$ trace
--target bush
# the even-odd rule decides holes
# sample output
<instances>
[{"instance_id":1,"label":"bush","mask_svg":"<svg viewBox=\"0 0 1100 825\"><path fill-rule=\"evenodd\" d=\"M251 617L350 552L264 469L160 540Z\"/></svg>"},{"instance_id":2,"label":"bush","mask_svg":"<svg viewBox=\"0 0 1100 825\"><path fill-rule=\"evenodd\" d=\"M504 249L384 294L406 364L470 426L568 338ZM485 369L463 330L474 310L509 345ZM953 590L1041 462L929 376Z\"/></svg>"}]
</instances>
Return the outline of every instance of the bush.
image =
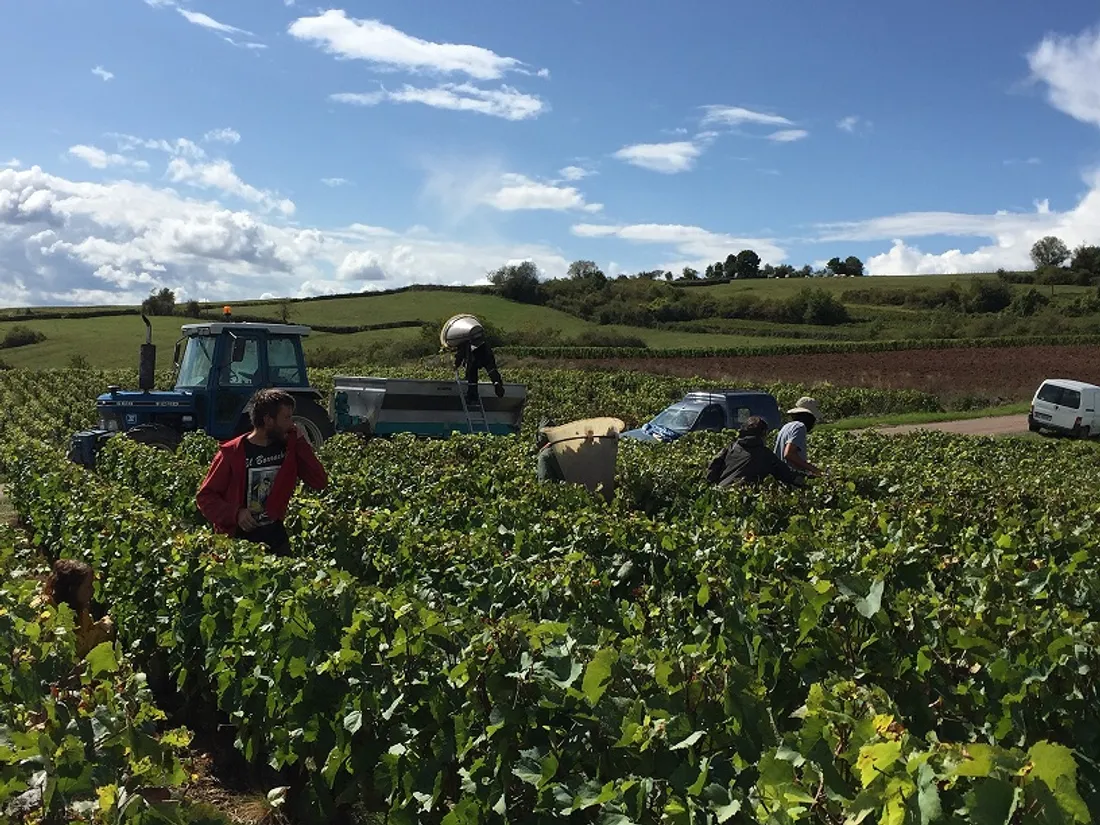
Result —
<instances>
[{"instance_id":1,"label":"bush","mask_svg":"<svg viewBox=\"0 0 1100 825\"><path fill-rule=\"evenodd\" d=\"M1049 304L1049 298L1042 294L1033 287L1024 292L1019 294L1013 299L1011 306L1012 313L1020 316L1027 317L1034 315L1041 309Z\"/></svg>"},{"instance_id":2,"label":"bush","mask_svg":"<svg viewBox=\"0 0 1100 825\"><path fill-rule=\"evenodd\" d=\"M803 321L808 324L832 326L849 322L850 316L844 304L832 294L822 289L810 289L801 291L800 296L805 300L805 307L802 314Z\"/></svg>"},{"instance_id":3,"label":"bush","mask_svg":"<svg viewBox=\"0 0 1100 825\"><path fill-rule=\"evenodd\" d=\"M1033 284L1037 282L1035 272L1009 272L1002 268L997 270L996 274L998 278L1007 283L1016 284Z\"/></svg>"},{"instance_id":4,"label":"bush","mask_svg":"<svg viewBox=\"0 0 1100 825\"><path fill-rule=\"evenodd\" d=\"M647 348L647 343L641 337L624 333L614 330L586 330L575 337L575 345L587 347L622 347Z\"/></svg>"},{"instance_id":5,"label":"bush","mask_svg":"<svg viewBox=\"0 0 1100 825\"><path fill-rule=\"evenodd\" d=\"M148 315L161 316L165 316L174 314L176 301L176 297L173 291L167 288L162 288L161 290L155 291L147 298L142 302L142 311Z\"/></svg>"},{"instance_id":6,"label":"bush","mask_svg":"<svg viewBox=\"0 0 1100 825\"><path fill-rule=\"evenodd\" d=\"M1085 270L1075 270L1052 266L1047 266L1036 273L1036 283L1047 285L1090 285L1093 275Z\"/></svg>"},{"instance_id":7,"label":"bush","mask_svg":"<svg viewBox=\"0 0 1100 825\"><path fill-rule=\"evenodd\" d=\"M46 339L46 335L40 331L21 325L17 325L8 330L0 344L0 348L14 348L36 344Z\"/></svg>"},{"instance_id":8,"label":"bush","mask_svg":"<svg viewBox=\"0 0 1100 825\"><path fill-rule=\"evenodd\" d=\"M542 303L543 295L536 265L529 260L517 265L506 265L489 274L489 278L492 284L497 287L501 296L507 299L522 303L537 304Z\"/></svg>"},{"instance_id":9,"label":"bush","mask_svg":"<svg viewBox=\"0 0 1100 825\"><path fill-rule=\"evenodd\" d=\"M355 362L364 360L362 348L338 347L332 347L322 346L307 353L306 360L309 367L314 369L335 368Z\"/></svg>"},{"instance_id":10,"label":"bush","mask_svg":"<svg viewBox=\"0 0 1100 825\"><path fill-rule=\"evenodd\" d=\"M966 297L965 306L967 312L976 313L998 313L1012 305L1013 297L1012 290L1005 282L999 281L975 280L971 284Z\"/></svg>"},{"instance_id":11,"label":"bush","mask_svg":"<svg viewBox=\"0 0 1100 825\"><path fill-rule=\"evenodd\" d=\"M530 329L518 330L507 333L506 337L508 346L536 346L549 347L566 345L568 342L564 339L559 329L543 327Z\"/></svg>"}]
</instances>

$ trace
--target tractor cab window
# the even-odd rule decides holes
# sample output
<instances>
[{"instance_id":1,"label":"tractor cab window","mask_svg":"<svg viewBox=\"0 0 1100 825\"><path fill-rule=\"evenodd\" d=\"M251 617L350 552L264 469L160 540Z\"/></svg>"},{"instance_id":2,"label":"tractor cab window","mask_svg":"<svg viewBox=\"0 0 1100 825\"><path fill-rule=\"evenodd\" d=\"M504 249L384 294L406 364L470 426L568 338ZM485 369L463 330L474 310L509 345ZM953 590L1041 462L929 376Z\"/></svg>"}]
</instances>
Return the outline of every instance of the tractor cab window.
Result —
<instances>
[{"instance_id":1,"label":"tractor cab window","mask_svg":"<svg viewBox=\"0 0 1100 825\"><path fill-rule=\"evenodd\" d=\"M196 336L188 339L183 357L180 366L177 386L181 388L202 387L206 386L214 359L215 339L208 336Z\"/></svg>"},{"instance_id":2,"label":"tractor cab window","mask_svg":"<svg viewBox=\"0 0 1100 825\"><path fill-rule=\"evenodd\" d=\"M305 378L302 373L298 357L298 351L295 345L296 338L285 336L269 336L268 341L268 364L271 384L278 386L297 386L305 384Z\"/></svg>"},{"instance_id":3,"label":"tractor cab window","mask_svg":"<svg viewBox=\"0 0 1100 825\"><path fill-rule=\"evenodd\" d=\"M225 386L232 386L253 385L259 382L260 375L259 346L257 338L238 338L230 341L234 351L232 361L220 371L220 385Z\"/></svg>"}]
</instances>

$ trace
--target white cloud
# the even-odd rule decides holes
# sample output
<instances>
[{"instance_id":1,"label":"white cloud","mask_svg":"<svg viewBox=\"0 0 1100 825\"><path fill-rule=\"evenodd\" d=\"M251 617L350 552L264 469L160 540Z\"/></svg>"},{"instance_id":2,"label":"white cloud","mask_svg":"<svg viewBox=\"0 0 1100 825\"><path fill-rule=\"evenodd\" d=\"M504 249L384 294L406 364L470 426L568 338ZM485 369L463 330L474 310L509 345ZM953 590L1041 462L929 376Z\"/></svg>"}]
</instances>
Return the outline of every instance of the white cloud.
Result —
<instances>
[{"instance_id":1,"label":"white cloud","mask_svg":"<svg viewBox=\"0 0 1100 825\"><path fill-rule=\"evenodd\" d=\"M763 125L780 126L794 125L792 121L785 117L773 114L754 111L746 108L717 105L704 106L705 114L703 120L703 125L719 125L736 126L747 123Z\"/></svg>"},{"instance_id":2,"label":"white cloud","mask_svg":"<svg viewBox=\"0 0 1100 825\"><path fill-rule=\"evenodd\" d=\"M285 215L292 215L295 211L295 204L288 199L280 199L272 192L258 189L246 183L238 176L229 162L224 160L193 164L185 158L177 157L170 162L167 173L170 180L174 182L184 182L200 188L214 189L258 205L268 211L278 211Z\"/></svg>"},{"instance_id":3,"label":"white cloud","mask_svg":"<svg viewBox=\"0 0 1100 825\"><path fill-rule=\"evenodd\" d=\"M590 212L597 212L603 209L602 204L587 204L582 194L575 187L564 187L535 181L517 173L502 176L500 187L486 195L484 202L501 211L541 210L562 211L577 209Z\"/></svg>"},{"instance_id":4,"label":"white cloud","mask_svg":"<svg viewBox=\"0 0 1100 825\"><path fill-rule=\"evenodd\" d=\"M113 73L105 69L101 66L97 65L92 71L93 74L101 78L105 82L112 80L115 76Z\"/></svg>"},{"instance_id":5,"label":"white cloud","mask_svg":"<svg viewBox=\"0 0 1100 825\"><path fill-rule=\"evenodd\" d=\"M372 93L339 93L329 96L334 101L353 105L372 106L387 101L401 103L418 103L436 108L458 111L467 111L501 118L512 121L518 121L536 117L548 108L539 97L523 93L505 84L495 90L482 89L469 84L444 84L431 88L418 88L407 84L397 91L384 90Z\"/></svg>"},{"instance_id":6,"label":"white cloud","mask_svg":"<svg viewBox=\"0 0 1100 825\"><path fill-rule=\"evenodd\" d=\"M837 128L848 133L853 134L861 130L867 131L872 127L872 123L868 120L859 116L846 116L837 122Z\"/></svg>"},{"instance_id":7,"label":"white cloud","mask_svg":"<svg viewBox=\"0 0 1100 825\"><path fill-rule=\"evenodd\" d=\"M195 25L215 31L224 34L242 34L248 36L254 36L252 33L237 27L222 23L203 13L191 11L177 6L175 10L189 22Z\"/></svg>"},{"instance_id":8,"label":"white cloud","mask_svg":"<svg viewBox=\"0 0 1100 825\"><path fill-rule=\"evenodd\" d=\"M142 160L135 160L120 154L110 153L97 147L82 144L73 146L68 149L68 154L83 161L93 168L100 169L105 169L109 167L131 167L144 170L149 169L149 164Z\"/></svg>"},{"instance_id":9,"label":"white cloud","mask_svg":"<svg viewBox=\"0 0 1100 825\"><path fill-rule=\"evenodd\" d=\"M1100 28L1071 37L1048 35L1027 56L1033 78L1046 84L1048 100L1054 107L1080 121L1100 127Z\"/></svg>"},{"instance_id":10,"label":"white cloud","mask_svg":"<svg viewBox=\"0 0 1100 825\"><path fill-rule=\"evenodd\" d=\"M0 162L0 169L6 169L10 168L14 169L18 169L22 167L22 164L20 160L16 158L12 158L9 160L4 162Z\"/></svg>"},{"instance_id":11,"label":"white cloud","mask_svg":"<svg viewBox=\"0 0 1100 825\"><path fill-rule=\"evenodd\" d=\"M1100 244L1100 170L1094 170L1084 177L1089 190L1073 209L1063 212L1053 211L1046 200L1036 202L1035 211L1028 213L971 214L942 212L907 213L863 221L822 225L819 240L892 241L891 251L870 258L867 263L870 274L884 275L991 271L1002 267L1010 270L1030 267L1029 254L1034 242L1047 235L1056 235L1072 248L1083 243ZM939 254L928 253L906 243L906 239L940 236L982 238L992 242L967 252L955 248Z\"/></svg>"},{"instance_id":12,"label":"white cloud","mask_svg":"<svg viewBox=\"0 0 1100 825\"><path fill-rule=\"evenodd\" d=\"M819 224L820 241L866 241L935 236L992 238L1026 233L1037 228L1050 227L1055 223L1056 218L1044 201L1037 204L1034 213L1013 213L1002 211L992 214L974 214L943 212L911 212L859 221Z\"/></svg>"},{"instance_id":13,"label":"white cloud","mask_svg":"<svg viewBox=\"0 0 1100 825\"><path fill-rule=\"evenodd\" d=\"M692 141L680 141L676 142L648 144L637 144L620 149L612 157L645 169L666 174L674 174L690 170L701 153L701 148Z\"/></svg>"},{"instance_id":14,"label":"white cloud","mask_svg":"<svg viewBox=\"0 0 1100 825\"><path fill-rule=\"evenodd\" d=\"M338 280L346 281L350 280L357 281L382 281L386 279L386 274L382 266L380 257L375 253L368 251L357 251L348 253L338 267L336 274Z\"/></svg>"},{"instance_id":15,"label":"white cloud","mask_svg":"<svg viewBox=\"0 0 1100 825\"><path fill-rule=\"evenodd\" d=\"M769 135L767 139L777 142L794 142L804 139L809 136L809 132L801 129L789 129L777 131Z\"/></svg>"},{"instance_id":16,"label":"white cloud","mask_svg":"<svg viewBox=\"0 0 1100 825\"><path fill-rule=\"evenodd\" d=\"M550 70L546 68L542 68L535 74L540 78L549 79L551 75Z\"/></svg>"},{"instance_id":17,"label":"white cloud","mask_svg":"<svg viewBox=\"0 0 1100 825\"><path fill-rule=\"evenodd\" d=\"M222 39L236 47L251 50L264 50L268 48L266 44L255 42L245 42L239 41L227 36Z\"/></svg>"},{"instance_id":18,"label":"white cloud","mask_svg":"<svg viewBox=\"0 0 1100 825\"><path fill-rule=\"evenodd\" d=\"M185 138L179 138L171 141L160 139L147 139L131 135L116 133L110 133L106 136L113 138L116 142L120 151L125 152L132 151L138 148L163 152L175 156L180 156L201 159L206 157L206 152L194 142Z\"/></svg>"},{"instance_id":19,"label":"white cloud","mask_svg":"<svg viewBox=\"0 0 1100 825\"><path fill-rule=\"evenodd\" d=\"M563 179L573 182L581 180L593 174L591 170L578 166L567 166L560 170L559 173Z\"/></svg>"},{"instance_id":20,"label":"white cloud","mask_svg":"<svg viewBox=\"0 0 1100 825\"><path fill-rule=\"evenodd\" d=\"M328 187L335 188L351 184L351 181L341 177L330 177L321 179L321 182Z\"/></svg>"},{"instance_id":21,"label":"white cloud","mask_svg":"<svg viewBox=\"0 0 1100 825\"><path fill-rule=\"evenodd\" d=\"M291 24L288 32L295 38L318 45L327 52L340 58L364 60L380 68L443 73L460 73L479 80L497 80L507 72L520 69L523 65L519 60L498 55L492 51L478 46L430 42L404 33L377 20L349 18L344 10L329 10L318 16L300 18Z\"/></svg>"},{"instance_id":22,"label":"white cloud","mask_svg":"<svg viewBox=\"0 0 1100 825\"><path fill-rule=\"evenodd\" d=\"M175 190L123 180L105 183L78 181L51 175L36 166L27 170L0 170L0 301L6 304L137 303L153 288L168 287L200 300L235 300L265 293L293 296L352 291L366 287L388 288L417 283L471 283L484 278L484 273L506 261L531 259L550 277L564 276L569 262L557 250L536 244L480 244L441 238L419 229L398 233L382 227L358 225L329 229L292 226L247 212L230 210L215 201L187 199ZM377 274L372 264L385 273L385 281L355 280Z\"/></svg>"},{"instance_id":23,"label":"white cloud","mask_svg":"<svg viewBox=\"0 0 1100 825\"><path fill-rule=\"evenodd\" d=\"M251 32L219 21L204 13L192 11L183 7L175 0L145 0L146 4L154 8L169 8L174 10L190 23L220 34L225 41L236 47L254 50L268 48L265 44L254 42L245 42L236 40L228 35L235 34L256 37Z\"/></svg>"},{"instance_id":24,"label":"white cloud","mask_svg":"<svg viewBox=\"0 0 1100 825\"><path fill-rule=\"evenodd\" d=\"M577 224L570 229L575 236L590 238L615 238L636 243L665 245L674 248L678 254L688 259L685 264L703 266L745 249L752 249L758 253L763 261L774 264L782 262L786 257L786 253L773 239L761 238L743 238L709 231L699 227L670 224L641 224L629 225ZM666 262L661 268L670 269L674 266Z\"/></svg>"},{"instance_id":25,"label":"white cloud","mask_svg":"<svg viewBox=\"0 0 1100 825\"><path fill-rule=\"evenodd\" d=\"M1008 159L1003 162L1005 166L1028 165L1041 165L1042 161L1039 157L1029 157L1024 159Z\"/></svg>"},{"instance_id":26,"label":"white cloud","mask_svg":"<svg viewBox=\"0 0 1100 825\"><path fill-rule=\"evenodd\" d=\"M208 131L203 138L205 142L219 142L229 144L236 144L240 142L241 136L237 131L231 128L221 128L214 130Z\"/></svg>"}]
</instances>

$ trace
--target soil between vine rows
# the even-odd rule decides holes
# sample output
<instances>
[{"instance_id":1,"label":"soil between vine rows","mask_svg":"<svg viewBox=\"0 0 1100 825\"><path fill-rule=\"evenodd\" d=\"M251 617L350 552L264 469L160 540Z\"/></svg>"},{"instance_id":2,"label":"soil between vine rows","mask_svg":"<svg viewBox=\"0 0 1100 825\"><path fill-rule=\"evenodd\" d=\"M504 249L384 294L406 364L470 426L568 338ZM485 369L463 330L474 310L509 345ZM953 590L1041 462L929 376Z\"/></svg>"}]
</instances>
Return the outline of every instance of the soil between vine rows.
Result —
<instances>
[{"instance_id":1,"label":"soil between vine rows","mask_svg":"<svg viewBox=\"0 0 1100 825\"><path fill-rule=\"evenodd\" d=\"M760 382L831 383L836 385L923 390L947 399L977 394L1013 401L1029 400L1044 378L1059 377L1100 384L1100 346L1033 346L1013 348L980 348L738 357L603 359L563 362L564 367L627 370L680 376Z\"/></svg>"}]
</instances>

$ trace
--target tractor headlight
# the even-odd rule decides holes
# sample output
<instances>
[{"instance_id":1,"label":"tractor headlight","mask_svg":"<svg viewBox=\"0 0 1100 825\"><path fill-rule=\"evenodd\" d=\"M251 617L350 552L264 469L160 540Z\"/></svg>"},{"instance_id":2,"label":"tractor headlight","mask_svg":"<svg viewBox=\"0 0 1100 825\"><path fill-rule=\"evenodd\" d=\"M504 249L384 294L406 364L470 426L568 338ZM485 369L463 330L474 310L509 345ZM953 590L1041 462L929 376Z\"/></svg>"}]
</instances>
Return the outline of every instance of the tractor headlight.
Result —
<instances>
[{"instance_id":1,"label":"tractor headlight","mask_svg":"<svg viewBox=\"0 0 1100 825\"><path fill-rule=\"evenodd\" d=\"M99 423L99 429L106 430L112 432L117 432L119 428L119 423L117 417L111 416L101 416Z\"/></svg>"}]
</instances>

